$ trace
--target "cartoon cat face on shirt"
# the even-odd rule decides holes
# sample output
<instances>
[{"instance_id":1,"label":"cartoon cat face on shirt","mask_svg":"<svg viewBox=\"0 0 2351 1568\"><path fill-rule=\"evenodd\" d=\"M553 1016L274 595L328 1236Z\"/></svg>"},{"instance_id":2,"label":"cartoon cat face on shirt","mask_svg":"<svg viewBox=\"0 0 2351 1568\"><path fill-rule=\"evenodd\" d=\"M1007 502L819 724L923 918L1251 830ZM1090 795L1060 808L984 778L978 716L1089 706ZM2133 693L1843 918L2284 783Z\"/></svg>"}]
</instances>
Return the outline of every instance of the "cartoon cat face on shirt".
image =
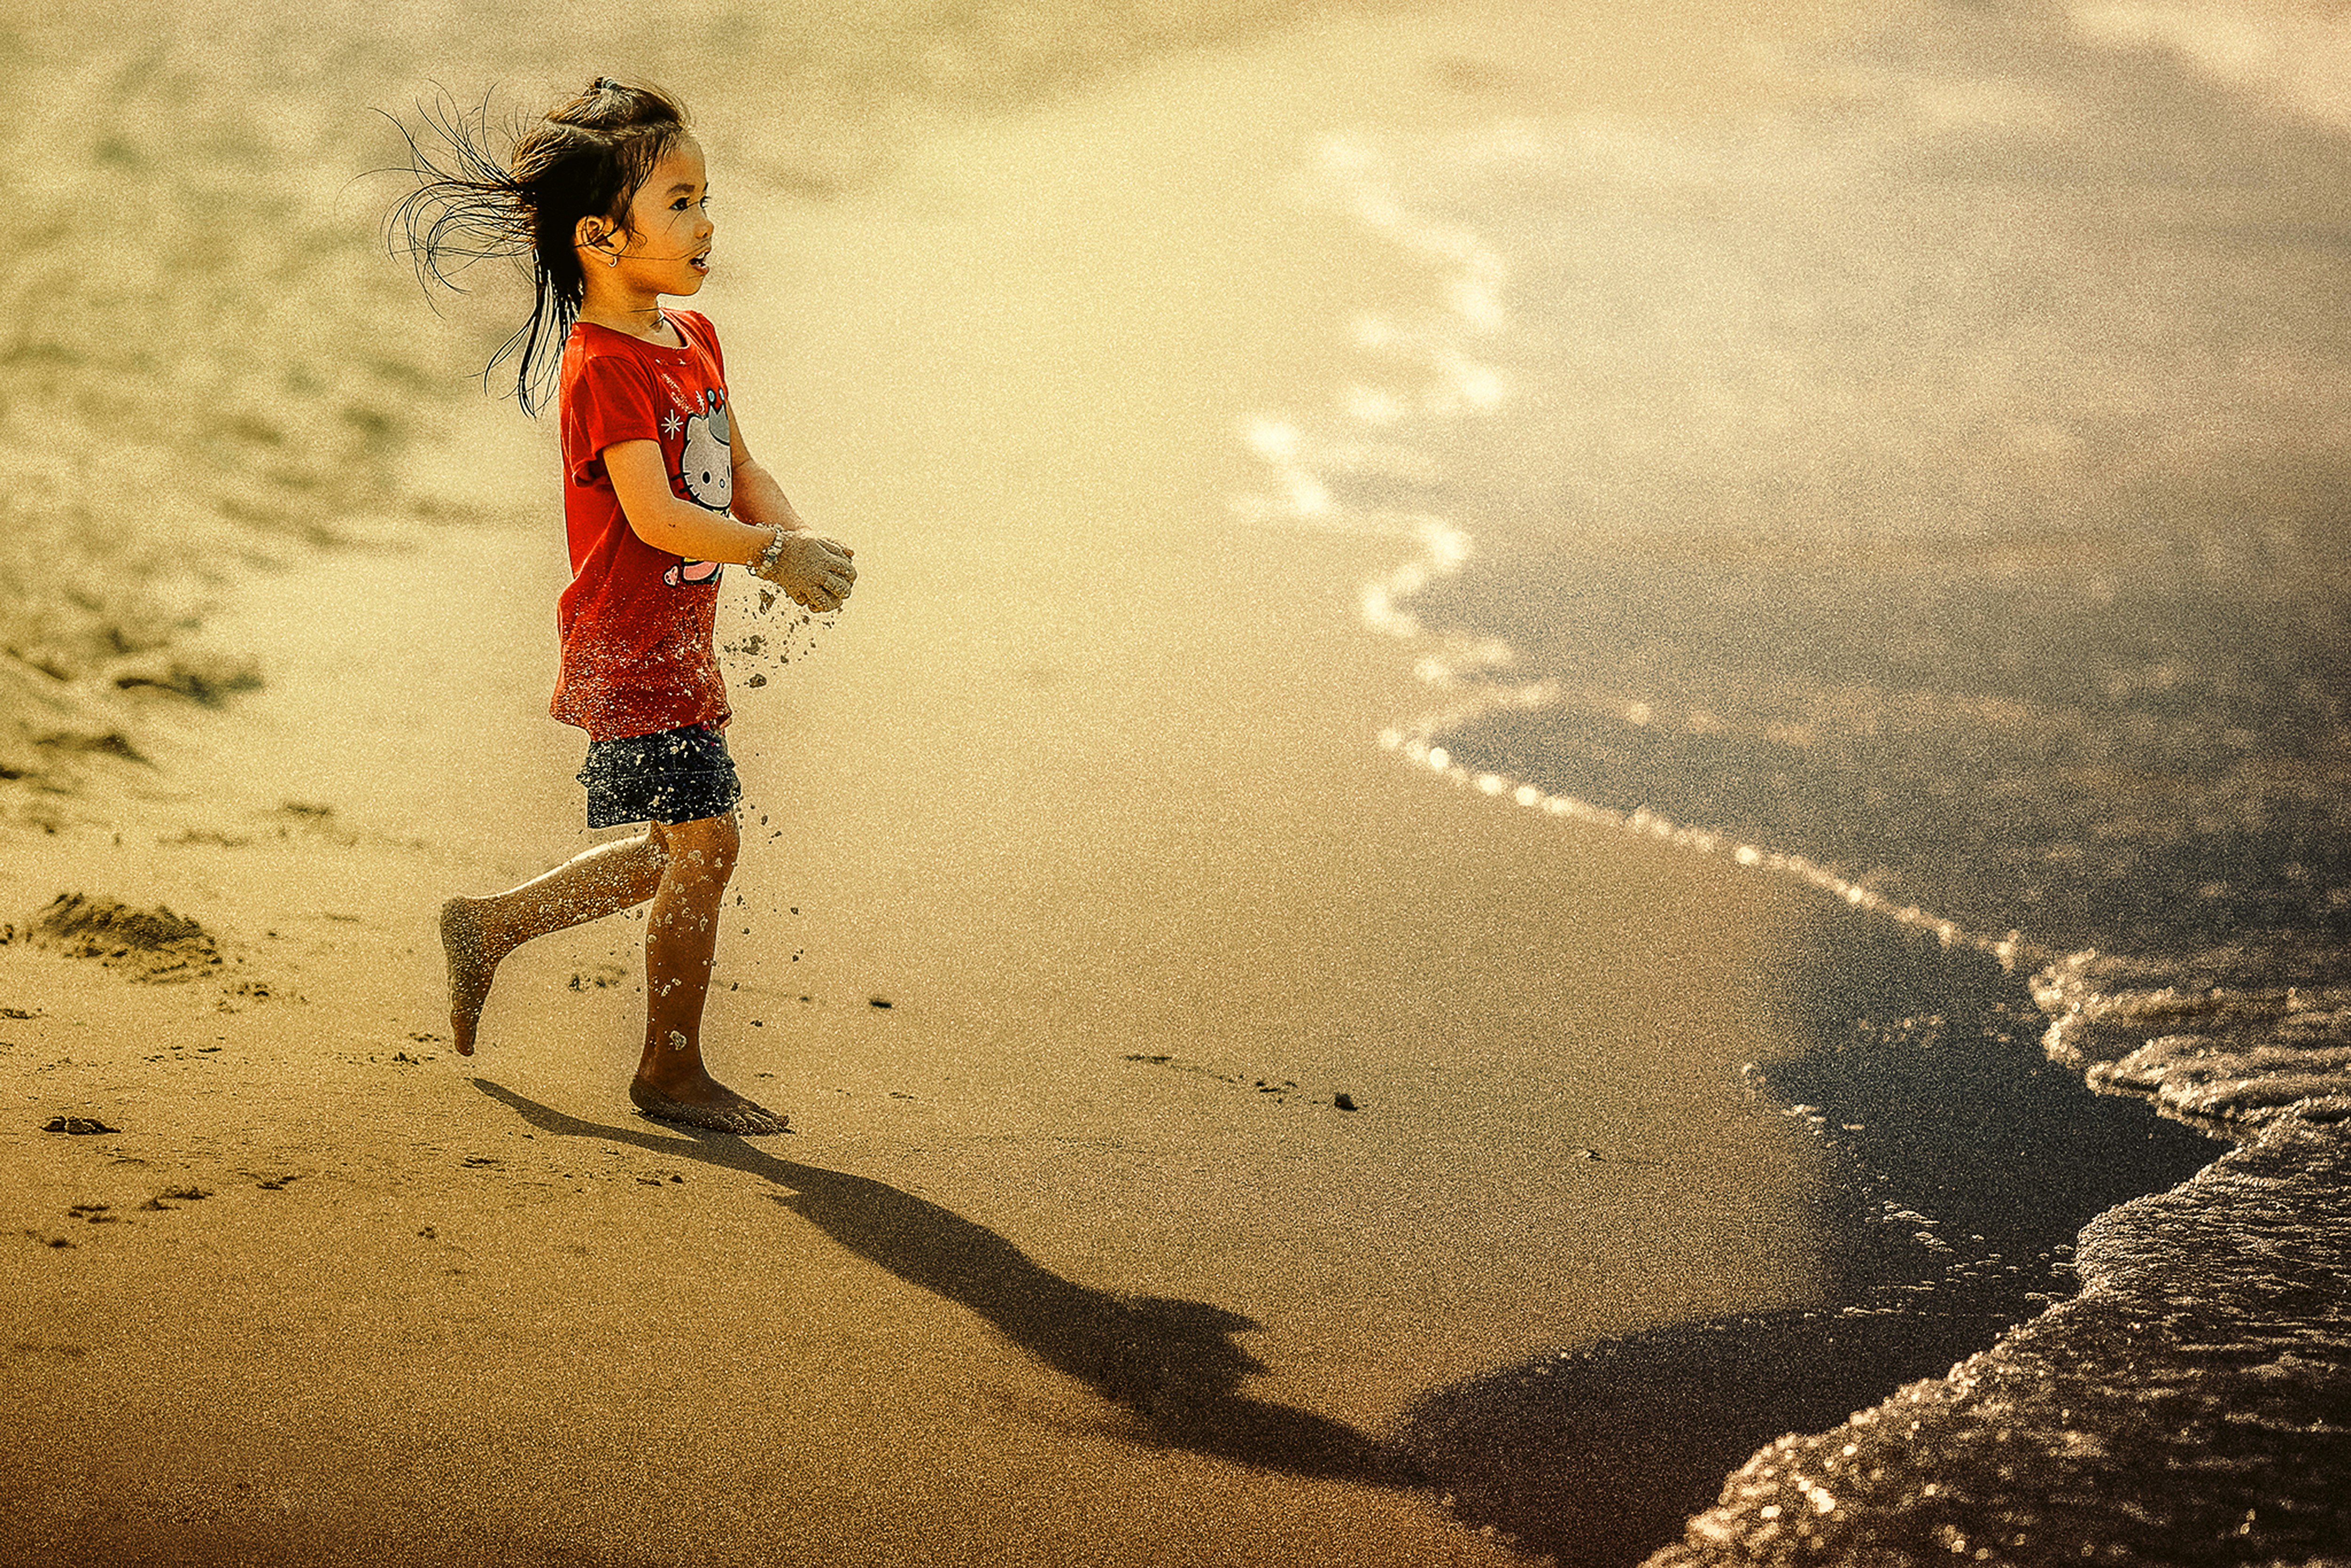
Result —
<instances>
[{"instance_id":1,"label":"cartoon cat face on shirt","mask_svg":"<svg viewBox=\"0 0 2351 1568\"><path fill-rule=\"evenodd\" d=\"M724 513L732 503L731 432L718 392L703 393L704 411L690 414L685 418L680 460L681 480L690 498L708 509ZM718 562L682 559L664 572L664 582L672 587L695 586L716 580L723 570Z\"/></svg>"},{"instance_id":2,"label":"cartoon cat face on shirt","mask_svg":"<svg viewBox=\"0 0 2351 1568\"><path fill-rule=\"evenodd\" d=\"M732 502L731 436L726 413L713 395L707 412L690 415L686 420L680 460L683 482L690 498L713 511L725 511Z\"/></svg>"}]
</instances>

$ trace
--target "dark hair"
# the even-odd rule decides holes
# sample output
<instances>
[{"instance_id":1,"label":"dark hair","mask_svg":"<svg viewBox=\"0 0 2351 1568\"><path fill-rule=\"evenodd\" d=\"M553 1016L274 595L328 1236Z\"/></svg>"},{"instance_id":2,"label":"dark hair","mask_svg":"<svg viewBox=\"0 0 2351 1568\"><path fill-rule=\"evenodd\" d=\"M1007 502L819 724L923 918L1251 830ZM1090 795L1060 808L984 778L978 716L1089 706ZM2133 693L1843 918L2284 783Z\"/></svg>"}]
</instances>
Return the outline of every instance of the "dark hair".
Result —
<instances>
[{"instance_id":1,"label":"dark hair","mask_svg":"<svg viewBox=\"0 0 2351 1568\"><path fill-rule=\"evenodd\" d=\"M487 104L469 111L446 102L418 110L433 148L395 119L409 149L414 187L392 209L386 230L395 255L404 246L421 282L465 291L453 275L487 257L529 258L536 290L532 316L501 345L484 370L485 382L507 359L516 361L516 396L526 413L534 413L549 401L568 333L579 313L584 285L575 246L580 220L597 216L626 228L629 204L654 168L686 132L684 104L661 89L599 78L588 89L514 134L504 162L494 157Z\"/></svg>"}]
</instances>

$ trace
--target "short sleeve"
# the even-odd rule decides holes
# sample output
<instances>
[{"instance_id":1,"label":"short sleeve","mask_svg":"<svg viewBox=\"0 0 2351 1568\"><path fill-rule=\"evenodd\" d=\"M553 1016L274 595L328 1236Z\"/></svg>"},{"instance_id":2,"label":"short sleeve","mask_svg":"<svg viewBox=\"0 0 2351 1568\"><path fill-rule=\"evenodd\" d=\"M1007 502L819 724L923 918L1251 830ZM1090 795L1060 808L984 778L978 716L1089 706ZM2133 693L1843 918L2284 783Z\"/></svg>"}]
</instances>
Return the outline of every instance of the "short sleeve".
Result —
<instances>
[{"instance_id":1,"label":"short sleeve","mask_svg":"<svg viewBox=\"0 0 2351 1568\"><path fill-rule=\"evenodd\" d=\"M577 486L591 483L603 474L601 452L618 443L639 439L659 441L660 394L648 370L633 357L608 354L587 355L578 366L564 399L564 450L571 455L569 480Z\"/></svg>"}]
</instances>

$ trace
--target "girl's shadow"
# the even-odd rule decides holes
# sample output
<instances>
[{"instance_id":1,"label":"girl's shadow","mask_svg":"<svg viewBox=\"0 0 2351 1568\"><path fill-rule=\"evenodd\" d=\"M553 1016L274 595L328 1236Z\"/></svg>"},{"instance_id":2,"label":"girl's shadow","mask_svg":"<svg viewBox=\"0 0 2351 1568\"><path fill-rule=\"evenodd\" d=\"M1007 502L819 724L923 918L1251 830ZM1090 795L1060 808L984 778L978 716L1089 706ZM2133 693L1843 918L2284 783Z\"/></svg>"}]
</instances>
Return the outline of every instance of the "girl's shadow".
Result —
<instances>
[{"instance_id":1,"label":"girl's shadow","mask_svg":"<svg viewBox=\"0 0 2351 1568\"><path fill-rule=\"evenodd\" d=\"M687 1129L657 1133L584 1122L476 1077L473 1084L545 1134L619 1143L762 1177L782 1189L774 1198L847 1249L911 1283L976 1312L1027 1354L1084 1384L1131 1416L1140 1439L1290 1474L1383 1486L1417 1485L1410 1468L1391 1449L1343 1423L1240 1394L1241 1379L1264 1367L1230 1336L1260 1326L1246 1317L1196 1301L1114 1294L1078 1285L1041 1267L1002 1237L937 1205L874 1180L783 1160L731 1134Z\"/></svg>"}]
</instances>

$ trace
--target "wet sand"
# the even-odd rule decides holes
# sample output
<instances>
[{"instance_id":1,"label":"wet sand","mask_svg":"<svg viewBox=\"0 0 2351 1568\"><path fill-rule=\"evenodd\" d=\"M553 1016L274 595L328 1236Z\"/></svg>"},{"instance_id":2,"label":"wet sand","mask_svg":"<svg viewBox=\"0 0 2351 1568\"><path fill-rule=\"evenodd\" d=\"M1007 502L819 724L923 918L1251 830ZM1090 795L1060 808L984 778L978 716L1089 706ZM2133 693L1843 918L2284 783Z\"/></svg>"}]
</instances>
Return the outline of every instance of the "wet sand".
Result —
<instances>
[{"instance_id":1,"label":"wet sand","mask_svg":"<svg viewBox=\"0 0 2351 1568\"><path fill-rule=\"evenodd\" d=\"M8 1539L0 1560L844 1563L1504 1562L1503 1548L1457 1525L1383 1442L1415 1400L1488 1369L1656 1324L1806 1301L1819 1287L1808 1145L1739 1090L1738 1066L1787 1053L1780 947L1803 923L1796 892L1668 848L1527 816L1381 754L1374 737L1426 703L1403 649L1359 625L1353 599L1395 546L1238 522L1228 504L1256 483L1233 419L1332 384L1344 308L1407 298L1425 280L1299 200L1287 173L1331 125L1446 123L1553 99L1534 8L1339 27L1161 68L1055 108L936 132L876 188L823 205L738 198L710 290L746 430L808 515L859 547L860 593L840 622L737 704L750 831L707 1038L714 1069L800 1128L759 1143L658 1127L629 1111L638 928L608 921L509 958L470 1061L448 1051L432 915L446 894L503 887L575 851L577 741L543 716L560 559L545 437L498 406L472 411L437 462L507 527L401 528L242 585L209 633L254 653L266 685L226 714L154 718L150 768L115 768L107 825L9 831L0 920L78 890L196 918L225 955L217 972L161 987L21 940L0 947L10 1355ZM1667 18L1646 38L1653 93L1682 92L1694 65ZM1622 59L1597 75L1614 98L1648 97ZM119 1130L43 1134L61 1115Z\"/></svg>"}]
</instances>

